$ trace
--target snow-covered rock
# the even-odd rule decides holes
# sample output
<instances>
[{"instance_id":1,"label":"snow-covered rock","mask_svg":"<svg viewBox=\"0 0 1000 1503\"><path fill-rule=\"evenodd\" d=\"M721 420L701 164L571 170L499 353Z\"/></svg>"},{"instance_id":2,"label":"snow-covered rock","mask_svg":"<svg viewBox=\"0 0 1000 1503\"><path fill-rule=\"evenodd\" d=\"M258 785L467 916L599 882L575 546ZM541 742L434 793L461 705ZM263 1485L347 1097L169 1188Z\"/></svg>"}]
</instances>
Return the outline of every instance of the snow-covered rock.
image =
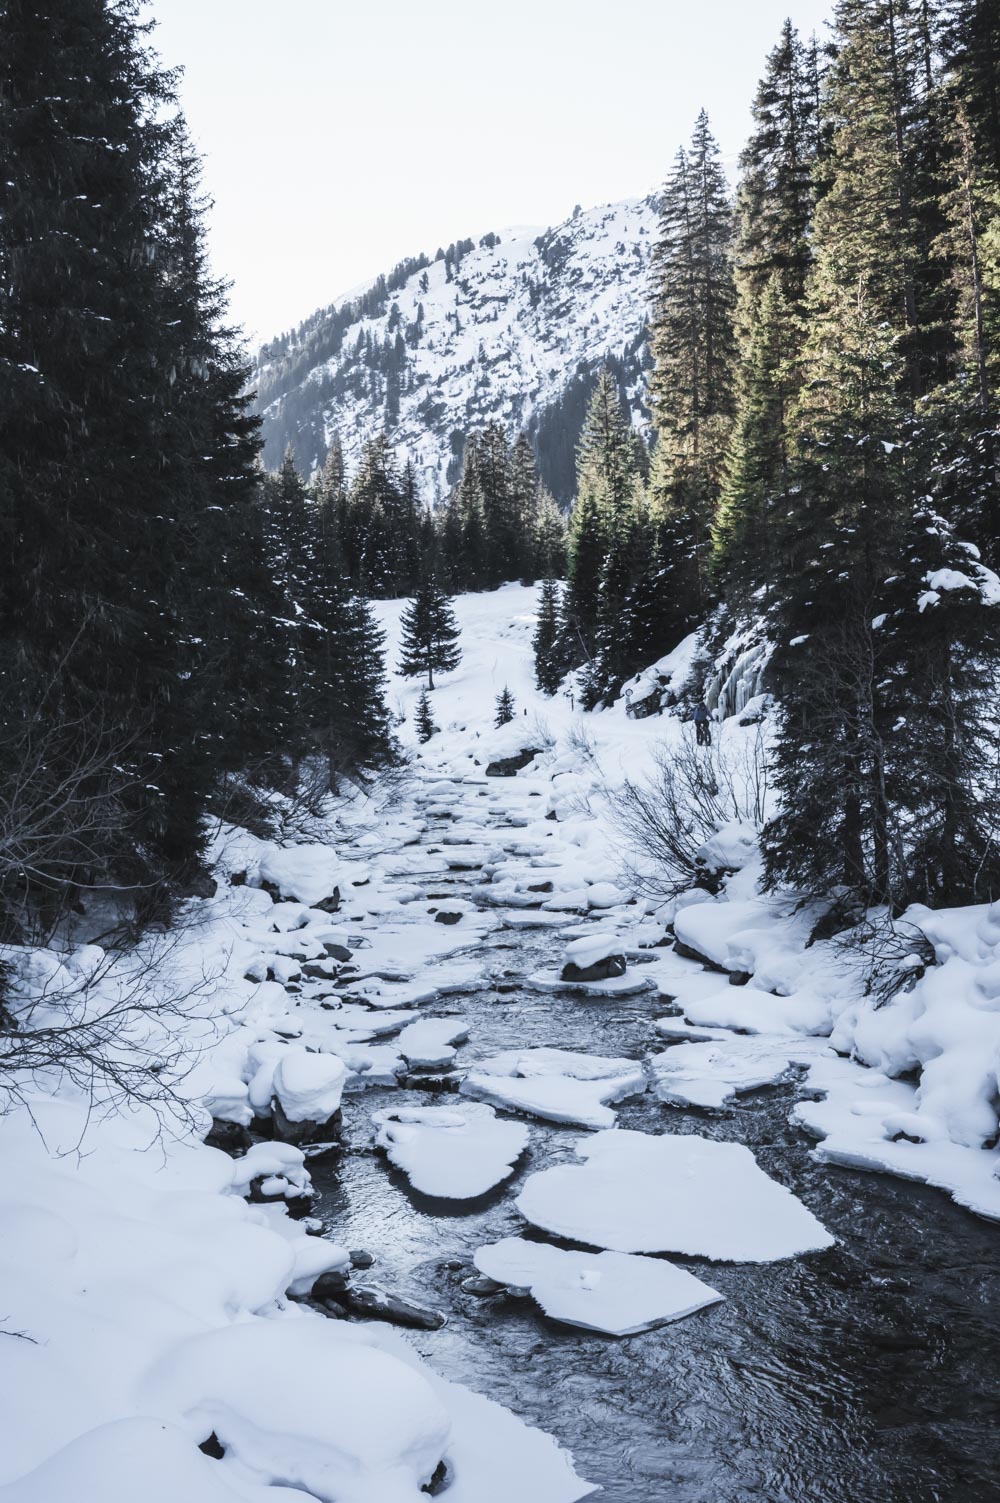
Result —
<instances>
[{"instance_id":1,"label":"snow-covered rock","mask_svg":"<svg viewBox=\"0 0 1000 1503\"><path fill-rule=\"evenodd\" d=\"M335 852L326 844L299 844L290 846L269 845L260 855L258 871L260 883L274 887L282 898L294 900L309 907L333 898L343 878L341 863Z\"/></svg>"},{"instance_id":2,"label":"snow-covered rock","mask_svg":"<svg viewBox=\"0 0 1000 1503\"><path fill-rule=\"evenodd\" d=\"M288 1121L292 1123L310 1122L323 1123L333 1116L339 1108L348 1071L343 1060L332 1054L311 1053L297 1046L289 1046L279 1058L272 1077L272 1090Z\"/></svg>"}]
</instances>

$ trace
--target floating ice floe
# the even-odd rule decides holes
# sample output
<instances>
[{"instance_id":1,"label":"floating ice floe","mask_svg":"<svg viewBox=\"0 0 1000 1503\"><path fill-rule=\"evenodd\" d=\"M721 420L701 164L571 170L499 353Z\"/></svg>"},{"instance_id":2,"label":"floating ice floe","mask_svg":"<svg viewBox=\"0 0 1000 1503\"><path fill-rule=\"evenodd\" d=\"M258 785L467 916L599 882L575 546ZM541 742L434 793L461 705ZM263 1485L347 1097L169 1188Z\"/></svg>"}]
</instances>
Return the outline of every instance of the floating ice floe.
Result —
<instances>
[{"instance_id":1,"label":"floating ice floe","mask_svg":"<svg viewBox=\"0 0 1000 1503\"><path fill-rule=\"evenodd\" d=\"M633 1334L684 1317L724 1297L687 1271L661 1259L607 1251L596 1254L565 1250L512 1236L478 1250L473 1260L481 1273L516 1292L529 1292L547 1316L557 1321L618 1336Z\"/></svg>"},{"instance_id":2,"label":"floating ice floe","mask_svg":"<svg viewBox=\"0 0 1000 1503\"><path fill-rule=\"evenodd\" d=\"M834 1239L795 1195L761 1171L749 1149L738 1143L716 1141L693 1135L650 1135L628 1130L605 1131L577 1143L577 1153L586 1163L559 1165L529 1176L516 1204L527 1221L549 1232L591 1245L621 1252L675 1252L718 1260L767 1262L831 1246Z\"/></svg>"},{"instance_id":3,"label":"floating ice floe","mask_svg":"<svg viewBox=\"0 0 1000 1503\"><path fill-rule=\"evenodd\" d=\"M654 1078L654 1091L664 1103L719 1108L731 1101L736 1094L777 1083L795 1066L808 1064L829 1050L826 1041L818 1039L770 1038L732 1036L718 1040L681 1042L654 1057L648 1062Z\"/></svg>"},{"instance_id":4,"label":"floating ice floe","mask_svg":"<svg viewBox=\"0 0 1000 1503\"><path fill-rule=\"evenodd\" d=\"M518 1123L497 1119L491 1106L470 1101L453 1107L401 1108L380 1111L371 1118L378 1128L376 1143L407 1176L413 1188L426 1195L451 1199L468 1199L484 1194L507 1178L528 1144L528 1128Z\"/></svg>"},{"instance_id":5,"label":"floating ice floe","mask_svg":"<svg viewBox=\"0 0 1000 1503\"><path fill-rule=\"evenodd\" d=\"M476 1064L461 1085L462 1094L508 1109L524 1112L554 1122L599 1129L613 1126L617 1117L608 1104L645 1092L647 1082L641 1063L623 1058L610 1058L545 1047L532 1049L504 1051Z\"/></svg>"}]
</instances>

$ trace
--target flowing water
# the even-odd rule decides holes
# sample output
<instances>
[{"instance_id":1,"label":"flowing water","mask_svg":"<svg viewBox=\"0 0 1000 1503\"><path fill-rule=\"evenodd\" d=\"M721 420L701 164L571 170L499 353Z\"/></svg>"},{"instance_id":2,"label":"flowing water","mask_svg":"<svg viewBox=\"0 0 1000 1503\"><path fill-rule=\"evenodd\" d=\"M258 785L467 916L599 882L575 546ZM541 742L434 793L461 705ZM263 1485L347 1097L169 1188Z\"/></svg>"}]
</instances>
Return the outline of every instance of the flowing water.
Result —
<instances>
[{"instance_id":1,"label":"flowing water","mask_svg":"<svg viewBox=\"0 0 1000 1503\"><path fill-rule=\"evenodd\" d=\"M529 1299L465 1292L476 1247L526 1229L512 1203L527 1174L570 1155L581 1130L531 1122L531 1148L512 1180L476 1202L445 1202L421 1197L371 1146L370 1112L388 1105L432 1103L425 1091L374 1090L347 1099L345 1152L313 1166L321 1211L341 1242L376 1254L372 1280L448 1315L442 1331L416 1334L415 1345L438 1371L497 1400L553 1435L573 1452L579 1474L602 1486L605 1503L979 1503L1000 1498L1000 1274L998 1230L921 1185L816 1164L806 1138L786 1122L797 1088L792 1084L754 1092L723 1114L668 1107L646 1095L619 1107L619 1124L651 1132L695 1133L745 1142L768 1173L791 1188L839 1239L835 1249L765 1266L676 1259L725 1295L725 1302L678 1322L620 1340L549 1322ZM471 1026L466 1058L510 1047L545 1045L640 1058L660 1046L650 1024L666 1009L655 994L617 1001L533 993L519 979L562 954L558 932L498 930L476 949L494 986L424 1009L428 1015L461 1014ZM434 874L434 889L460 891L474 878Z\"/></svg>"}]
</instances>

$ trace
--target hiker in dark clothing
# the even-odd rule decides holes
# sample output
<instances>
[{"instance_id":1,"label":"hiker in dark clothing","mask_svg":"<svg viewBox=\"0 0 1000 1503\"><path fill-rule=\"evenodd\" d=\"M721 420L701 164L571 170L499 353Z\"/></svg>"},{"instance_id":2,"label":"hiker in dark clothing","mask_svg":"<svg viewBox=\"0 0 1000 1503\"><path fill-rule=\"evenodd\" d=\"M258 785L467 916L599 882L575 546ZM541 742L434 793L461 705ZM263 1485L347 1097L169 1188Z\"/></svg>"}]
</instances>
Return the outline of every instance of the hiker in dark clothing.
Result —
<instances>
[{"instance_id":1,"label":"hiker in dark clothing","mask_svg":"<svg viewBox=\"0 0 1000 1503\"><path fill-rule=\"evenodd\" d=\"M710 713L703 702L699 702L695 709L693 717L696 729L697 741L698 746L710 746L712 742L711 721Z\"/></svg>"}]
</instances>

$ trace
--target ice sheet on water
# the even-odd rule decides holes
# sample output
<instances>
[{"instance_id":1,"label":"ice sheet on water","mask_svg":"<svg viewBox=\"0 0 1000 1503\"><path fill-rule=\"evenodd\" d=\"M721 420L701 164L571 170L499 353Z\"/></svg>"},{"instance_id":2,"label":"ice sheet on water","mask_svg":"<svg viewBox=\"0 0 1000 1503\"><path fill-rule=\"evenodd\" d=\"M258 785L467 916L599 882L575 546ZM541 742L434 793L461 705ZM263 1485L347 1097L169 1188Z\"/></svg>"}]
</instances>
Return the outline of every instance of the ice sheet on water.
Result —
<instances>
[{"instance_id":1,"label":"ice sheet on water","mask_svg":"<svg viewBox=\"0 0 1000 1503\"><path fill-rule=\"evenodd\" d=\"M550 1048L505 1051L476 1063L460 1087L463 1094L511 1110L524 1112L551 1121L597 1129L612 1127L617 1119L609 1104L646 1091L646 1075L640 1062L622 1058L610 1058Z\"/></svg>"},{"instance_id":2,"label":"ice sheet on water","mask_svg":"<svg viewBox=\"0 0 1000 1503\"><path fill-rule=\"evenodd\" d=\"M719 1260L767 1262L832 1245L834 1239L797 1197L761 1170L749 1149L738 1143L715 1141L693 1135L650 1135L629 1130L616 1130L579 1141L576 1151L585 1163L554 1166L529 1177L516 1202L527 1221L549 1232L595 1246L623 1252L676 1252Z\"/></svg>"},{"instance_id":3,"label":"ice sheet on water","mask_svg":"<svg viewBox=\"0 0 1000 1503\"><path fill-rule=\"evenodd\" d=\"M776 1083L794 1066L808 1063L829 1050L825 1040L813 1039L742 1037L737 1036L718 1040L681 1042L655 1056L648 1062L653 1073L655 1093L666 1103L720 1108L731 1101L736 1094Z\"/></svg>"},{"instance_id":4,"label":"ice sheet on water","mask_svg":"<svg viewBox=\"0 0 1000 1503\"><path fill-rule=\"evenodd\" d=\"M426 1195L452 1199L468 1199L484 1194L510 1176L513 1167L528 1145L528 1129L521 1124L497 1119L491 1106L470 1101L449 1107L387 1109L372 1115L377 1128L376 1144L385 1150L391 1162L405 1173L415 1189Z\"/></svg>"},{"instance_id":5,"label":"ice sheet on water","mask_svg":"<svg viewBox=\"0 0 1000 1503\"><path fill-rule=\"evenodd\" d=\"M515 1236L478 1249L473 1260L483 1274L516 1290L527 1290L550 1319L621 1337L684 1317L724 1297L687 1271L661 1259L606 1251L597 1254L564 1250Z\"/></svg>"}]
</instances>

